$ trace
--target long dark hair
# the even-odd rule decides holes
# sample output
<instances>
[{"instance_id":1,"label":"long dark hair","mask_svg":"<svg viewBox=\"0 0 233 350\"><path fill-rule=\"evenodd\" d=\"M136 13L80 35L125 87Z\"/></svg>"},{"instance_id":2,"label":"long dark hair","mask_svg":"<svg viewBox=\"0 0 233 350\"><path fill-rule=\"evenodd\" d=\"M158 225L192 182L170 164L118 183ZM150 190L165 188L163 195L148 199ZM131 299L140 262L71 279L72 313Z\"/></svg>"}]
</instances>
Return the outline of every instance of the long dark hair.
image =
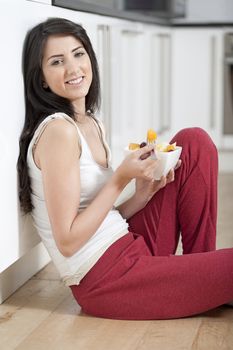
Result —
<instances>
[{"instance_id":1,"label":"long dark hair","mask_svg":"<svg viewBox=\"0 0 233 350\"><path fill-rule=\"evenodd\" d=\"M32 212L33 206L31 199L31 193L30 178L28 173L27 160L27 152L29 144L38 125L49 115L58 112L64 112L74 120L74 111L70 101L57 95L50 90L43 87L42 59L45 44L49 36L57 34L62 34L73 35L82 43L90 58L92 69L92 82L85 100L86 105L86 109L94 113L100 106L100 86L98 64L91 42L85 30L82 26L63 18L51 18L37 25L28 32L25 39L23 51L23 61L22 59L25 96L25 119L23 129L19 141L19 145L20 151L17 164L18 176L20 206L25 214Z\"/></svg>"}]
</instances>

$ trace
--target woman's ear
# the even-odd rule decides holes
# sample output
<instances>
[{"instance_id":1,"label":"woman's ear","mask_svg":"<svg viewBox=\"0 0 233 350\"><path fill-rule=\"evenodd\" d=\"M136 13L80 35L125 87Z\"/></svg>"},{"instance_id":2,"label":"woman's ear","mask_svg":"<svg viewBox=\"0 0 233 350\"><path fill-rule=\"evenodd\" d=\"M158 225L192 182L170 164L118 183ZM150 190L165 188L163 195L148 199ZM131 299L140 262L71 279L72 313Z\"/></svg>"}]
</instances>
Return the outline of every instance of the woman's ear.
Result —
<instances>
[{"instance_id":1,"label":"woman's ear","mask_svg":"<svg viewBox=\"0 0 233 350\"><path fill-rule=\"evenodd\" d=\"M44 81L42 82L42 86L45 90L46 89L48 88L48 84Z\"/></svg>"}]
</instances>

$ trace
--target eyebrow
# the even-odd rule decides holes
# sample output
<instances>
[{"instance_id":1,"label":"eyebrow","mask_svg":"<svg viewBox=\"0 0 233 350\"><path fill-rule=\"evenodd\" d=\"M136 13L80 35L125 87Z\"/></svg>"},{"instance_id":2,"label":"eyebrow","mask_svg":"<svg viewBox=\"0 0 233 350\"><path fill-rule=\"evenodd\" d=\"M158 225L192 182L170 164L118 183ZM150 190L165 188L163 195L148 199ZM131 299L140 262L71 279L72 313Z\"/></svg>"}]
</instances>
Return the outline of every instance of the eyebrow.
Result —
<instances>
[{"instance_id":1,"label":"eyebrow","mask_svg":"<svg viewBox=\"0 0 233 350\"><path fill-rule=\"evenodd\" d=\"M62 57L65 55L61 54L55 54L57 55L53 55L48 58L47 60L48 62L51 58ZM83 48L83 46L79 46L73 49L72 50L71 52L73 52L81 48Z\"/></svg>"}]
</instances>

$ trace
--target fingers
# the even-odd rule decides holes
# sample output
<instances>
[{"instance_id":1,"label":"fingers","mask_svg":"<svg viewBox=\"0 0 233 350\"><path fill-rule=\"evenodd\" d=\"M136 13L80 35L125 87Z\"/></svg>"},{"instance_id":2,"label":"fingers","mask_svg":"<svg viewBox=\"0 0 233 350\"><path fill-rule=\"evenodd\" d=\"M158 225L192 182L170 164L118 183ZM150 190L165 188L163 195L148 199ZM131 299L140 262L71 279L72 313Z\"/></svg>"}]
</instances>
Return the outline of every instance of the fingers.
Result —
<instances>
[{"instance_id":1,"label":"fingers","mask_svg":"<svg viewBox=\"0 0 233 350\"><path fill-rule=\"evenodd\" d=\"M167 182L167 178L164 176L163 175L159 181L160 183L159 182L159 187L160 189L166 186Z\"/></svg>"},{"instance_id":2,"label":"fingers","mask_svg":"<svg viewBox=\"0 0 233 350\"><path fill-rule=\"evenodd\" d=\"M175 170L176 170L180 167L182 162L181 159L179 159L175 167L176 168L172 168L167 175L167 183L169 183L175 180Z\"/></svg>"},{"instance_id":3,"label":"fingers","mask_svg":"<svg viewBox=\"0 0 233 350\"><path fill-rule=\"evenodd\" d=\"M154 145L147 145L145 146L134 152L134 153L136 157L141 159L142 160L146 159L147 158L151 155L152 150L154 150Z\"/></svg>"},{"instance_id":4,"label":"fingers","mask_svg":"<svg viewBox=\"0 0 233 350\"><path fill-rule=\"evenodd\" d=\"M154 172L155 168L153 163L152 165L150 165L145 168L143 167L141 170L141 177L147 180L154 181Z\"/></svg>"},{"instance_id":5,"label":"fingers","mask_svg":"<svg viewBox=\"0 0 233 350\"><path fill-rule=\"evenodd\" d=\"M150 158L151 152L147 152L147 153L141 155L140 158L142 160L147 159L149 156Z\"/></svg>"},{"instance_id":6,"label":"fingers","mask_svg":"<svg viewBox=\"0 0 233 350\"><path fill-rule=\"evenodd\" d=\"M135 152L136 154L136 152L141 155L143 154L151 151L154 150L154 145L147 145L141 148Z\"/></svg>"},{"instance_id":7,"label":"fingers","mask_svg":"<svg viewBox=\"0 0 233 350\"><path fill-rule=\"evenodd\" d=\"M151 145L147 145L138 150L134 152L130 155L131 159L133 162L134 166L136 166L135 171L137 168L137 174L138 175L134 176L145 180L150 181L154 179L154 172L158 164L158 160L153 157L150 157L151 153L155 146ZM153 185L159 188L161 188L165 186L169 183L174 181L175 179L175 170L179 168L180 167L182 162L180 158L175 167L171 169L167 175L166 176L162 176L160 180L155 182L155 180L153 181ZM143 160L142 162L140 161Z\"/></svg>"},{"instance_id":8,"label":"fingers","mask_svg":"<svg viewBox=\"0 0 233 350\"><path fill-rule=\"evenodd\" d=\"M177 170L181 165L182 161L183 160L179 159L174 169Z\"/></svg>"},{"instance_id":9,"label":"fingers","mask_svg":"<svg viewBox=\"0 0 233 350\"><path fill-rule=\"evenodd\" d=\"M179 159L175 167L176 168L171 169L168 174L167 177L167 182L169 183L174 181L175 179L175 170L176 170L180 167L182 162L181 159Z\"/></svg>"},{"instance_id":10,"label":"fingers","mask_svg":"<svg viewBox=\"0 0 233 350\"><path fill-rule=\"evenodd\" d=\"M167 176L162 176L160 180L156 182L158 182L158 188L160 189L164 187L169 183L173 181L174 181L174 171L175 170L171 169L168 174Z\"/></svg>"},{"instance_id":11,"label":"fingers","mask_svg":"<svg viewBox=\"0 0 233 350\"><path fill-rule=\"evenodd\" d=\"M155 181L157 182L157 186L160 188L162 188L166 186L166 184L173 182L175 179L175 170L179 168L181 164L181 160L179 160L176 166L176 167L171 169L166 176L163 176L159 179L161 180Z\"/></svg>"},{"instance_id":12,"label":"fingers","mask_svg":"<svg viewBox=\"0 0 233 350\"><path fill-rule=\"evenodd\" d=\"M166 178L167 178L167 182L169 183L173 181L174 181L175 177L175 173L174 169L171 169L168 174Z\"/></svg>"},{"instance_id":13,"label":"fingers","mask_svg":"<svg viewBox=\"0 0 233 350\"><path fill-rule=\"evenodd\" d=\"M147 180L151 181L153 188L152 192L154 193L166 186L169 183L173 182L175 179L175 170L179 168L181 165L181 160L179 160L176 165L175 168L172 168L167 175L168 176L162 176L159 181L154 179L154 174L149 171L145 173L144 174L144 179L147 178ZM152 166L151 170L154 170L153 164ZM144 162L143 164L145 164ZM149 159L148 160L149 162ZM153 163L153 160L152 161ZM149 167L148 168L149 170Z\"/></svg>"}]
</instances>

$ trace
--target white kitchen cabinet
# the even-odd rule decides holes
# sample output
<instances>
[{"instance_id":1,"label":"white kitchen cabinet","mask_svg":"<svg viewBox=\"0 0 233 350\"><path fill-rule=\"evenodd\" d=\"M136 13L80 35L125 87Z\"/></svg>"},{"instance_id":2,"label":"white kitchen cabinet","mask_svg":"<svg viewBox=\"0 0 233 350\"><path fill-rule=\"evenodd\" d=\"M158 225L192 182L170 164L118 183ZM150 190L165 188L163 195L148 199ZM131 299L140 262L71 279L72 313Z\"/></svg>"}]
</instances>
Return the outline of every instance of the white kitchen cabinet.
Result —
<instances>
[{"instance_id":1,"label":"white kitchen cabinet","mask_svg":"<svg viewBox=\"0 0 233 350\"><path fill-rule=\"evenodd\" d=\"M111 64L112 98L111 104L112 114L112 144L113 160L116 165L123 159L123 150L129 142L139 142L147 127L148 123L147 119L148 115L146 99L149 94L147 78L146 73L148 69L148 51L144 42L145 35L141 26L137 24L124 23L114 26L111 31L111 41L113 44L111 47L111 54L112 60Z\"/></svg>"},{"instance_id":2,"label":"white kitchen cabinet","mask_svg":"<svg viewBox=\"0 0 233 350\"><path fill-rule=\"evenodd\" d=\"M96 28L96 35L97 37L96 42L97 46L96 48L96 52L99 68L100 79L101 91L101 99L102 97L101 105L101 109L99 117L101 118L105 126L106 134L107 141L111 149L111 137L112 127L111 122L112 118L111 101L112 103L111 73L111 25L107 24L98 24Z\"/></svg>"},{"instance_id":3,"label":"white kitchen cabinet","mask_svg":"<svg viewBox=\"0 0 233 350\"><path fill-rule=\"evenodd\" d=\"M157 27L151 27L149 33L149 83L149 88L150 92L149 97L149 101L150 127L151 127L157 130L159 140L168 140L171 135L171 56L172 52L171 29L169 28Z\"/></svg>"},{"instance_id":4,"label":"white kitchen cabinet","mask_svg":"<svg viewBox=\"0 0 233 350\"><path fill-rule=\"evenodd\" d=\"M224 93L224 97L223 120L224 118L223 127L223 134L222 141L221 145L223 150L233 150L233 132L232 128L233 112L233 68L232 70L233 64L233 49L232 42L228 40L233 37L233 27L225 27L224 30L224 68L223 66L224 72L224 84L223 89Z\"/></svg>"},{"instance_id":5,"label":"white kitchen cabinet","mask_svg":"<svg viewBox=\"0 0 233 350\"><path fill-rule=\"evenodd\" d=\"M112 26L111 39L112 46L111 49L112 63L111 61L112 90L111 111L112 119L111 124L112 128L112 142L113 158L114 164L118 164L122 160L124 147L130 142L141 142L146 140L146 133L149 128L154 128L163 136L169 130L170 124L170 64L171 44L170 29L157 26L144 25L140 24L122 23L117 26Z\"/></svg>"},{"instance_id":6,"label":"white kitchen cabinet","mask_svg":"<svg viewBox=\"0 0 233 350\"><path fill-rule=\"evenodd\" d=\"M207 131L212 137L217 145L221 147L222 137L223 96L223 30L220 28L202 28L174 28L172 31L172 77L171 81L172 91L171 109L172 113L171 120L171 128L173 133L184 127L191 127L196 126L201 127Z\"/></svg>"}]
</instances>

